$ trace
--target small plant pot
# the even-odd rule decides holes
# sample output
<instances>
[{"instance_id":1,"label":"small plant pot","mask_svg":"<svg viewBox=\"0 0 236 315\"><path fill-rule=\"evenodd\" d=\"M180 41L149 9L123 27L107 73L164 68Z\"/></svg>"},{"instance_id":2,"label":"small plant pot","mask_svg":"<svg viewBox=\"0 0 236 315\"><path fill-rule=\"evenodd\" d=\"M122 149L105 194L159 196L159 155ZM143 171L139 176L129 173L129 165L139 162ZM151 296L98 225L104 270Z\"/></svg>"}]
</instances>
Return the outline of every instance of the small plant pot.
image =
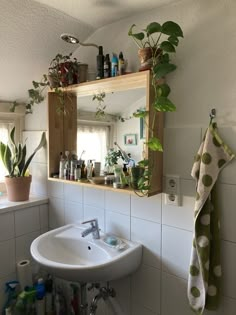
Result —
<instances>
[{"instance_id":1,"label":"small plant pot","mask_svg":"<svg viewBox=\"0 0 236 315\"><path fill-rule=\"evenodd\" d=\"M139 189L138 185L139 179L143 176L144 172L145 169L143 167L137 166L135 166L131 168L131 186L132 188L137 190Z\"/></svg>"},{"instance_id":2,"label":"small plant pot","mask_svg":"<svg viewBox=\"0 0 236 315\"><path fill-rule=\"evenodd\" d=\"M153 62L153 55L152 57L153 52L151 47L145 47L147 48L142 48L138 50L138 54L140 61L140 66L139 71L149 70L152 68ZM158 48L156 54L156 60L157 62L159 58L162 53L162 50Z\"/></svg>"},{"instance_id":3,"label":"small plant pot","mask_svg":"<svg viewBox=\"0 0 236 315\"><path fill-rule=\"evenodd\" d=\"M5 179L6 188L7 192L7 197L9 201L13 201L15 202L20 201L24 201L29 200L30 187L32 179L32 178L31 174L30 176L22 177L10 177L6 176Z\"/></svg>"}]
</instances>

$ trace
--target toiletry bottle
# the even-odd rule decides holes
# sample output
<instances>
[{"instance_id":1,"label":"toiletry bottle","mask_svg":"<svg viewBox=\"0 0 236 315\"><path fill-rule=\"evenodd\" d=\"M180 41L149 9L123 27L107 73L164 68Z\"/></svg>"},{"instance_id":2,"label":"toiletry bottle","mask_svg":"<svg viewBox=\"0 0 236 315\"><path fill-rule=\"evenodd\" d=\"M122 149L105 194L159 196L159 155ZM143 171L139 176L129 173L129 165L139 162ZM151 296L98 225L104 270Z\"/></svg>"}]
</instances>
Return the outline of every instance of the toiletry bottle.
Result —
<instances>
[{"instance_id":1,"label":"toiletry bottle","mask_svg":"<svg viewBox=\"0 0 236 315\"><path fill-rule=\"evenodd\" d=\"M118 75L118 59L116 54L114 52L113 54L111 66L112 70L111 68L111 73L112 77L114 77Z\"/></svg>"},{"instance_id":2,"label":"toiletry bottle","mask_svg":"<svg viewBox=\"0 0 236 315\"><path fill-rule=\"evenodd\" d=\"M92 160L88 160L87 167L87 178L91 178L92 176L92 169L93 167Z\"/></svg>"},{"instance_id":3,"label":"toiletry bottle","mask_svg":"<svg viewBox=\"0 0 236 315\"><path fill-rule=\"evenodd\" d=\"M99 46L99 54L97 56L97 75L96 79L100 79L104 78L104 62L103 47L101 46Z\"/></svg>"},{"instance_id":4,"label":"toiletry bottle","mask_svg":"<svg viewBox=\"0 0 236 315\"><path fill-rule=\"evenodd\" d=\"M85 179L87 177L86 174L87 176L86 172L86 168L84 160L83 160L81 168L81 179Z\"/></svg>"},{"instance_id":5,"label":"toiletry bottle","mask_svg":"<svg viewBox=\"0 0 236 315\"><path fill-rule=\"evenodd\" d=\"M65 161L64 156L63 158L63 154L64 153L60 152L60 156L59 171L59 178L62 179L63 179L64 175Z\"/></svg>"},{"instance_id":6,"label":"toiletry bottle","mask_svg":"<svg viewBox=\"0 0 236 315\"><path fill-rule=\"evenodd\" d=\"M123 54L121 51L119 55L118 67L119 75L124 75L125 71L125 63L124 59Z\"/></svg>"},{"instance_id":7,"label":"toiletry bottle","mask_svg":"<svg viewBox=\"0 0 236 315\"><path fill-rule=\"evenodd\" d=\"M67 180L69 179L70 169L70 161L69 156L70 152L69 151L65 151L66 160L65 161L64 175L64 179L68 179Z\"/></svg>"},{"instance_id":8,"label":"toiletry bottle","mask_svg":"<svg viewBox=\"0 0 236 315\"><path fill-rule=\"evenodd\" d=\"M44 315L45 313L45 298L44 300L45 294L45 286L42 278L39 278L37 283L35 287L36 291L36 311L37 315Z\"/></svg>"},{"instance_id":9,"label":"toiletry bottle","mask_svg":"<svg viewBox=\"0 0 236 315\"><path fill-rule=\"evenodd\" d=\"M81 179L81 168L79 164L77 164L75 169L74 172L74 180L77 181L80 179Z\"/></svg>"},{"instance_id":10,"label":"toiletry bottle","mask_svg":"<svg viewBox=\"0 0 236 315\"><path fill-rule=\"evenodd\" d=\"M104 62L104 78L106 78L111 77L111 64L109 54L106 54Z\"/></svg>"}]
</instances>

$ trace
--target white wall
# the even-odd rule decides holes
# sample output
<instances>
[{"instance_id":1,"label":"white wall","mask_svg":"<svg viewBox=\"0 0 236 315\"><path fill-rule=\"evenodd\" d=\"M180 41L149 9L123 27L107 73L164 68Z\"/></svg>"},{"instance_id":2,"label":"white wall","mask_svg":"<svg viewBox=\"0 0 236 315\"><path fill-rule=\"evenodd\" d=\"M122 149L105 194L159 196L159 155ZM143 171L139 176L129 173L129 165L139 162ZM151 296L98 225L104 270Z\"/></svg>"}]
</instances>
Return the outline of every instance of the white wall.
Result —
<instances>
[{"instance_id":1,"label":"white wall","mask_svg":"<svg viewBox=\"0 0 236 315\"><path fill-rule=\"evenodd\" d=\"M118 291L117 298L121 303L126 315L191 315L186 298L186 285L193 227L194 183L190 176L193 158L199 146L202 135L209 122L209 110L214 107L217 111L217 120L221 135L228 144L236 152L236 96L235 81L236 65L235 61L236 37L236 2L232 0L219 1L211 0L188 0L150 11L110 25L99 30L87 40L104 46L105 53L118 52L122 51L129 62L129 67L135 72L138 68L137 47L127 35L130 25L135 23L142 28L152 21L174 20L181 25L185 36L172 60L178 65L178 69L168 77L168 81L172 89L171 98L177 106L176 113L165 114L164 154L164 174L176 174L181 176L181 191L183 195L182 207L165 206L162 194L148 199L125 195L93 189L76 187L71 185L56 184L49 183L50 209L50 226L53 228L78 219L98 217L101 226L106 232L111 230L119 235L144 243L143 263L139 271L133 276L114 283ZM204 314L221 315L235 315L236 303L236 231L235 227L236 217L235 207L236 201L236 162L234 161L224 169L219 179L218 188L222 217L223 301L219 311ZM77 53L79 60L89 63L90 68L94 69L96 52L91 48L80 47ZM28 131L37 128L37 121L43 121L46 117L41 115L41 111L37 109L34 115L26 119Z\"/></svg>"}]
</instances>

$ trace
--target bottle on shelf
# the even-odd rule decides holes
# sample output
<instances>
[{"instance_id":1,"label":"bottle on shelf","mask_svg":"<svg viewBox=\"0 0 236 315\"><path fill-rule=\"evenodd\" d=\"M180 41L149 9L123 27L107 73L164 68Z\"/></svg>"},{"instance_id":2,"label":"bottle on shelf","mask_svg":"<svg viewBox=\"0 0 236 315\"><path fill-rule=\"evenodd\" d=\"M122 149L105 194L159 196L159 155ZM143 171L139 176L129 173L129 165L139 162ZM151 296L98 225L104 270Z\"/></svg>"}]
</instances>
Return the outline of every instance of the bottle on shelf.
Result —
<instances>
[{"instance_id":1,"label":"bottle on shelf","mask_svg":"<svg viewBox=\"0 0 236 315\"><path fill-rule=\"evenodd\" d=\"M64 153L60 152L60 156L59 171L59 178L62 179L64 178L64 172L65 164L65 160L63 156L63 154Z\"/></svg>"},{"instance_id":2,"label":"bottle on shelf","mask_svg":"<svg viewBox=\"0 0 236 315\"><path fill-rule=\"evenodd\" d=\"M97 56L97 75L96 79L100 79L104 78L104 62L103 47L101 46L99 46L99 54Z\"/></svg>"},{"instance_id":3,"label":"bottle on shelf","mask_svg":"<svg viewBox=\"0 0 236 315\"><path fill-rule=\"evenodd\" d=\"M111 76L114 77L118 75L118 59L116 54L114 52L113 55L111 65Z\"/></svg>"},{"instance_id":4,"label":"bottle on shelf","mask_svg":"<svg viewBox=\"0 0 236 315\"><path fill-rule=\"evenodd\" d=\"M122 51L121 53L120 51L118 63L118 67L119 75L124 75L125 71L125 61L123 55Z\"/></svg>"},{"instance_id":5,"label":"bottle on shelf","mask_svg":"<svg viewBox=\"0 0 236 315\"><path fill-rule=\"evenodd\" d=\"M104 61L104 78L112 77L111 76L111 64L109 54L106 54Z\"/></svg>"}]
</instances>

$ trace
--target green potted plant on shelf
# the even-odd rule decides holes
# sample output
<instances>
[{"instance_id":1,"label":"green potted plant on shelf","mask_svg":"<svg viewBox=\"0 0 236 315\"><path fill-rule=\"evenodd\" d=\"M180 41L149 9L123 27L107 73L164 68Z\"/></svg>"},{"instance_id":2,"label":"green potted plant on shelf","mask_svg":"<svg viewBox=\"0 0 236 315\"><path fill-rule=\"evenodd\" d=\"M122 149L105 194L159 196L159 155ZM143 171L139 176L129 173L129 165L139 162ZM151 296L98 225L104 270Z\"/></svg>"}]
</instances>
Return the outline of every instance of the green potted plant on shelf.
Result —
<instances>
[{"instance_id":1,"label":"green potted plant on shelf","mask_svg":"<svg viewBox=\"0 0 236 315\"><path fill-rule=\"evenodd\" d=\"M64 102L65 92L60 88L66 87L72 84L77 84L77 83L86 81L85 76L82 72L87 72L87 65L80 63L76 58L72 58L72 52L68 55L57 54L50 63L48 70L48 74L43 74L40 81L32 81L33 87L28 90L29 100L26 105L26 113L32 113L33 106L42 102L45 98L45 90L48 88L54 89L58 96L60 101L60 105L57 112L65 112ZM10 110L14 111L18 103L14 102Z\"/></svg>"},{"instance_id":2,"label":"green potted plant on shelf","mask_svg":"<svg viewBox=\"0 0 236 315\"><path fill-rule=\"evenodd\" d=\"M128 34L134 41L139 48L138 55L139 55L141 64L140 71L150 69L152 76L152 84L154 92L154 99L152 105L154 109L154 114L150 123L149 121L149 126L150 136L148 142L146 143L151 150L156 151L163 151L162 145L159 139L155 137L153 128L158 112L172 112L176 110L176 107L169 97L171 90L168 84L163 79L167 75L172 72L178 67L170 61L170 54L175 53L179 42L179 38L183 37L183 33L181 27L176 23L172 21L168 21L162 24L156 22L152 22L144 29L140 32L134 32L135 24L130 27ZM139 179L139 189L141 190L148 191L151 173L151 167L148 162L148 160L144 160L139 162L145 169L144 175ZM142 117L144 120L147 115L147 111L139 111L133 114L136 117Z\"/></svg>"},{"instance_id":3,"label":"green potted plant on shelf","mask_svg":"<svg viewBox=\"0 0 236 315\"><path fill-rule=\"evenodd\" d=\"M15 143L15 128L14 126L10 133L10 144L5 144L2 142L0 142L0 158L8 173L5 177L5 181L7 192L8 199L11 201L24 201L29 199L30 186L32 178L28 171L28 168L33 158L37 151L41 149L46 143L46 139L45 132L42 133L41 139L39 144L31 155L27 159L27 151L26 144Z\"/></svg>"}]
</instances>

